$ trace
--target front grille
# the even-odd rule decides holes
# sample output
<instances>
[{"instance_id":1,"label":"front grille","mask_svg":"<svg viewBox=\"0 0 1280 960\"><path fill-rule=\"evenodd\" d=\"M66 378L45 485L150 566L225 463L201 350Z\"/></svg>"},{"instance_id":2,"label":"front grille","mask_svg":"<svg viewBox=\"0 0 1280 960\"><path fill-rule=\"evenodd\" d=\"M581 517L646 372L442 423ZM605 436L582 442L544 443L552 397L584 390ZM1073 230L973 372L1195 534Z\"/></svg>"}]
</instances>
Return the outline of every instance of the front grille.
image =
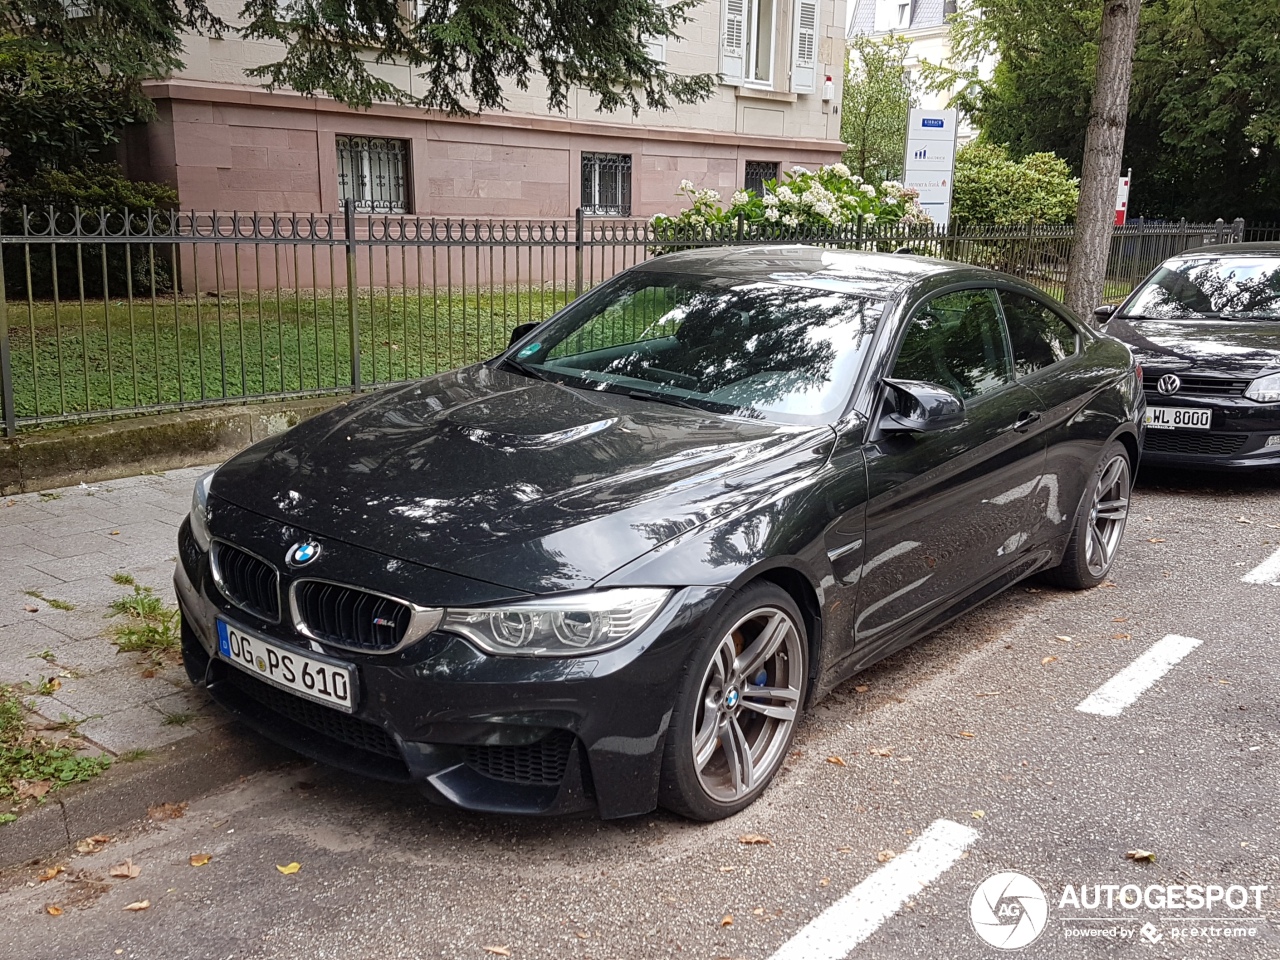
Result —
<instances>
[{"instance_id":1,"label":"front grille","mask_svg":"<svg viewBox=\"0 0 1280 960\"><path fill-rule=\"evenodd\" d=\"M379 726L276 688L236 668L227 668L226 680L242 693L270 711L333 740L364 751L399 760L401 753L393 737Z\"/></svg>"},{"instance_id":2,"label":"front grille","mask_svg":"<svg viewBox=\"0 0 1280 960\"><path fill-rule=\"evenodd\" d=\"M1242 396L1251 383L1251 379L1236 379L1221 377L1177 374L1180 381L1180 387L1173 396L1238 397ZM1160 378L1168 371L1145 370L1144 381L1149 403L1158 403L1163 396L1156 388Z\"/></svg>"},{"instance_id":3,"label":"front grille","mask_svg":"<svg viewBox=\"0 0 1280 960\"><path fill-rule=\"evenodd\" d=\"M294 584L294 612L300 623L316 640L358 650L383 651L394 649L404 639L413 612L405 603L350 587L316 580L302 580Z\"/></svg>"},{"instance_id":4,"label":"front grille","mask_svg":"<svg viewBox=\"0 0 1280 960\"><path fill-rule=\"evenodd\" d=\"M213 560L217 574L216 581L222 593L236 606L264 620L275 622L280 619L279 574L271 565L248 553L222 541L215 541L213 545Z\"/></svg>"},{"instance_id":5,"label":"front grille","mask_svg":"<svg viewBox=\"0 0 1280 960\"><path fill-rule=\"evenodd\" d=\"M464 748L464 763L473 770L492 779L513 783L551 785L559 784L564 778L575 736L567 731L555 731L535 743L523 745L468 746Z\"/></svg>"},{"instance_id":6,"label":"front grille","mask_svg":"<svg viewBox=\"0 0 1280 960\"><path fill-rule=\"evenodd\" d=\"M1147 430L1145 448L1146 452L1186 455L1211 456L1229 456L1238 453L1248 440L1248 435L1242 434L1169 430Z\"/></svg>"}]
</instances>

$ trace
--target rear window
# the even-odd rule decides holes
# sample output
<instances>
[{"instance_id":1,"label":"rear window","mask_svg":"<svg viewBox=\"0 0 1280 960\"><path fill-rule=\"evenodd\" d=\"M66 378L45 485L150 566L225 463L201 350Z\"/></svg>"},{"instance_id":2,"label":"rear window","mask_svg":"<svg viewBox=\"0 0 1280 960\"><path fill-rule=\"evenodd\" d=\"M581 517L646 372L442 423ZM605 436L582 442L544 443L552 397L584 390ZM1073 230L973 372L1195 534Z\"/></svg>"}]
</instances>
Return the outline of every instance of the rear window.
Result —
<instances>
[{"instance_id":1,"label":"rear window","mask_svg":"<svg viewBox=\"0 0 1280 960\"><path fill-rule=\"evenodd\" d=\"M1002 290L1000 294L1013 352L1014 365L1017 376L1023 377L1074 355L1077 350L1078 332L1052 309L1031 297Z\"/></svg>"},{"instance_id":2,"label":"rear window","mask_svg":"<svg viewBox=\"0 0 1280 960\"><path fill-rule=\"evenodd\" d=\"M1191 258L1166 264L1141 288L1125 309L1123 316L1171 320L1215 318L1225 319L1280 320L1280 256L1241 255L1237 256Z\"/></svg>"}]
</instances>

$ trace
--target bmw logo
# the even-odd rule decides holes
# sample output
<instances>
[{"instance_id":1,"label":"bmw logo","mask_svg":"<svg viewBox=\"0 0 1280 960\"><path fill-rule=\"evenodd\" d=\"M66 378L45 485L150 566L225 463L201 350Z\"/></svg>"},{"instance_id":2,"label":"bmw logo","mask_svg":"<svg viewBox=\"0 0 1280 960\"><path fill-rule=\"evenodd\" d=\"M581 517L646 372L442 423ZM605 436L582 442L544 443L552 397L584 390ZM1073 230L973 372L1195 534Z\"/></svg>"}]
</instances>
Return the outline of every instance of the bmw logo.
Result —
<instances>
[{"instance_id":1,"label":"bmw logo","mask_svg":"<svg viewBox=\"0 0 1280 960\"><path fill-rule=\"evenodd\" d=\"M292 566L303 566L314 560L320 554L321 546L313 541L304 541L296 544L291 548L286 557L288 564Z\"/></svg>"},{"instance_id":2,"label":"bmw logo","mask_svg":"<svg viewBox=\"0 0 1280 960\"><path fill-rule=\"evenodd\" d=\"M730 689L724 701L727 708L731 709L735 708L738 704L740 697L739 691L736 689Z\"/></svg>"}]
</instances>

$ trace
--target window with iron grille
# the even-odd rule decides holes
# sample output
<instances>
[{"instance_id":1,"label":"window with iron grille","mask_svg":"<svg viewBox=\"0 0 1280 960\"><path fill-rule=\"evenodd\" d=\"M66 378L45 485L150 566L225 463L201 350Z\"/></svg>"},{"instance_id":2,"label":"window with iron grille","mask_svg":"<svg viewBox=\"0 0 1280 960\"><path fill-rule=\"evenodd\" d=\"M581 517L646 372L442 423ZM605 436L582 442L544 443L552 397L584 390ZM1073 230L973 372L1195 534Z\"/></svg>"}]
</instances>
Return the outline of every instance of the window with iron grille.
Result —
<instances>
[{"instance_id":1,"label":"window with iron grille","mask_svg":"<svg viewBox=\"0 0 1280 960\"><path fill-rule=\"evenodd\" d=\"M354 200L357 213L408 213L407 141L395 139L348 136L336 136L339 194L344 204L347 199Z\"/></svg>"},{"instance_id":2,"label":"window with iron grille","mask_svg":"<svg viewBox=\"0 0 1280 960\"><path fill-rule=\"evenodd\" d=\"M779 173L779 162L769 161L747 160L745 166L744 189L755 191L757 196L764 196L764 182L771 180L777 181Z\"/></svg>"},{"instance_id":3,"label":"window with iron grille","mask_svg":"<svg viewBox=\"0 0 1280 960\"><path fill-rule=\"evenodd\" d=\"M581 205L585 216L631 216L631 187L632 155L583 152L582 157L582 174Z\"/></svg>"}]
</instances>

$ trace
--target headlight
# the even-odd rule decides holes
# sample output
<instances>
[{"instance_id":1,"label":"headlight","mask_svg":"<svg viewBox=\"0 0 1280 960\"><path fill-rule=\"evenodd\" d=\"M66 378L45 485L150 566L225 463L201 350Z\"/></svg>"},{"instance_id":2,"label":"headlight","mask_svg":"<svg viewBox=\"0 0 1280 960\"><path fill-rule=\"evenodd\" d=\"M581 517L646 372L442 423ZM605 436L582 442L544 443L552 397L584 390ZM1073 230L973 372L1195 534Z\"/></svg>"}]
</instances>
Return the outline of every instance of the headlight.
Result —
<instances>
[{"instance_id":1,"label":"headlight","mask_svg":"<svg viewBox=\"0 0 1280 960\"><path fill-rule=\"evenodd\" d=\"M490 654L525 656L569 656L600 651L620 645L635 635L651 620L670 595L671 590L651 588L619 588L588 593L550 597L485 608L447 610L439 628L460 634Z\"/></svg>"},{"instance_id":2,"label":"headlight","mask_svg":"<svg viewBox=\"0 0 1280 960\"><path fill-rule=\"evenodd\" d=\"M197 480L193 492L190 515L192 535L200 549L207 552L210 548L211 536L208 524L208 496L212 480L216 471L212 470L203 475Z\"/></svg>"},{"instance_id":3,"label":"headlight","mask_svg":"<svg viewBox=\"0 0 1280 960\"><path fill-rule=\"evenodd\" d=\"M1280 374L1273 374L1253 380L1243 396L1262 402L1280 402Z\"/></svg>"}]
</instances>

